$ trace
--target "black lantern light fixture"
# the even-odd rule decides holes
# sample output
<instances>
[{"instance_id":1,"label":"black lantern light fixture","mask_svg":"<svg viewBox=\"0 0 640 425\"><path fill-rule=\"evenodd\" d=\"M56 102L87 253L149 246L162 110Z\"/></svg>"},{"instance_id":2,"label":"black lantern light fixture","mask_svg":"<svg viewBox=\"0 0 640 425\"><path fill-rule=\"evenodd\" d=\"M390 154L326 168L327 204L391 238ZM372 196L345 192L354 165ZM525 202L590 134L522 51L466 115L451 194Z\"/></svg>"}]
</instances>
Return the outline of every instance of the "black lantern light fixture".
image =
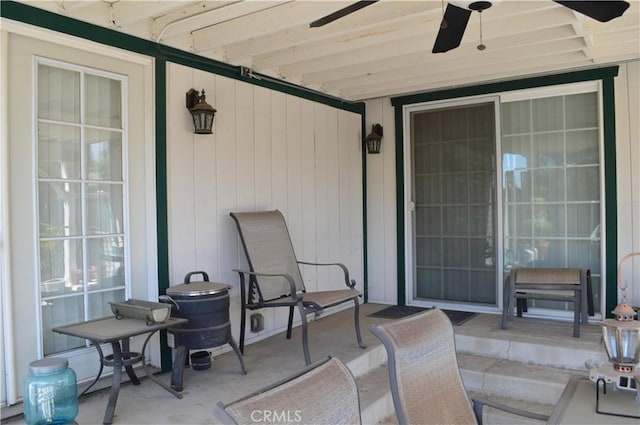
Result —
<instances>
[{"instance_id":1,"label":"black lantern light fixture","mask_svg":"<svg viewBox=\"0 0 640 425\"><path fill-rule=\"evenodd\" d=\"M212 106L205 102L205 93L204 88L201 93L194 89L190 89L186 94L186 106L192 115L194 127L194 134L212 134L212 129L214 118L216 111Z\"/></svg>"},{"instance_id":2,"label":"black lantern light fixture","mask_svg":"<svg viewBox=\"0 0 640 425\"><path fill-rule=\"evenodd\" d=\"M366 137L365 141L367 148L368 153L372 154L376 154L380 153L381 142L383 135L383 127L379 124L373 124L371 133Z\"/></svg>"}]
</instances>

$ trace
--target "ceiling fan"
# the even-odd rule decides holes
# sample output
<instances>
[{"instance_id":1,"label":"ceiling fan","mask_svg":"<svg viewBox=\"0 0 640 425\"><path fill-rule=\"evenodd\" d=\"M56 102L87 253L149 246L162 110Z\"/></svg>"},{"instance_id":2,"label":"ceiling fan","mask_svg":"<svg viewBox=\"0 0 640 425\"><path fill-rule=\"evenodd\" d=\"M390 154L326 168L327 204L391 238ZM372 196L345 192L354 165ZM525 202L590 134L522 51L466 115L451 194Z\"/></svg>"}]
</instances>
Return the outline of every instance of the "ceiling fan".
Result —
<instances>
[{"instance_id":1,"label":"ceiling fan","mask_svg":"<svg viewBox=\"0 0 640 425\"><path fill-rule=\"evenodd\" d=\"M463 36L472 11L482 12L492 6L491 1L473 1L466 8L447 3L442 22L431 53L443 53L456 48L460 45ZM568 1L552 0L557 3L601 22L607 22L622 15L629 6L629 2L612 0L606 1ZM361 0L312 22L309 27L320 27L375 3L380 0Z\"/></svg>"}]
</instances>

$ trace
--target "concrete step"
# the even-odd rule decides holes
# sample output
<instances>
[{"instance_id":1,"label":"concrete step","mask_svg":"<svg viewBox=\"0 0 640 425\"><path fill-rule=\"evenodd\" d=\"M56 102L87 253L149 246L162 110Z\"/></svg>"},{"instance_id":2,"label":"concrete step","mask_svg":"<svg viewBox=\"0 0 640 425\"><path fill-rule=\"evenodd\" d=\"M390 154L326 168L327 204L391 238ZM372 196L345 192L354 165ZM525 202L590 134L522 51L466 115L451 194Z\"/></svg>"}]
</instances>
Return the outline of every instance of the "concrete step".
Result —
<instances>
[{"instance_id":1,"label":"concrete step","mask_svg":"<svg viewBox=\"0 0 640 425\"><path fill-rule=\"evenodd\" d=\"M471 397L480 397L532 412L549 415L560 396L571 374L575 372L546 366L526 365L522 363L465 354L458 355L464 385ZM361 406L362 424L397 424L390 388L387 365L383 364L357 378ZM501 411L487 407L484 412L486 424L540 424L536 420L513 416Z\"/></svg>"},{"instance_id":2,"label":"concrete step","mask_svg":"<svg viewBox=\"0 0 640 425\"><path fill-rule=\"evenodd\" d=\"M581 334L579 338L572 337L571 324L566 322L524 318L515 318L509 322L508 329L501 329L499 321L492 315L479 315L463 325L455 328L456 348L459 353L468 353L481 356L524 363L548 366L563 369L586 371L585 362L590 361L607 363L608 359L601 342L601 326L593 324L581 326Z\"/></svg>"},{"instance_id":3,"label":"concrete step","mask_svg":"<svg viewBox=\"0 0 640 425\"><path fill-rule=\"evenodd\" d=\"M491 370L485 358L463 355L460 361L463 379L468 392L471 397L480 397L502 403L517 408L536 413L550 415L557 400L564 386L563 381L565 377L554 377L551 381L543 379L550 373L552 368L535 366L531 376L511 376L510 371L518 365L508 361L500 361L492 365L499 370ZM378 424L393 425L397 424L388 378L388 371L385 364L357 378L361 405L362 424ZM511 415L490 407L486 407L484 413L484 422L490 424L540 424L540 421ZM540 396L535 392L549 394L546 398L549 403L539 402ZM488 383L488 387L483 387L482 382ZM542 373L537 378L533 373Z\"/></svg>"},{"instance_id":4,"label":"concrete step","mask_svg":"<svg viewBox=\"0 0 640 425\"><path fill-rule=\"evenodd\" d=\"M392 416L395 420L395 412L389 384L387 364L384 364L357 378L357 382L361 406L361 416L363 424L374 424L378 423L383 419Z\"/></svg>"},{"instance_id":5,"label":"concrete step","mask_svg":"<svg viewBox=\"0 0 640 425\"><path fill-rule=\"evenodd\" d=\"M571 375L578 373L586 374L586 370L573 370L541 365L530 364L467 354L459 352L458 360L465 388L470 392L475 392L489 396L502 397L532 403L554 405L560 397Z\"/></svg>"},{"instance_id":6,"label":"concrete step","mask_svg":"<svg viewBox=\"0 0 640 425\"><path fill-rule=\"evenodd\" d=\"M487 425L544 425L546 422L519 416L515 416L490 407L485 407L483 414L483 423ZM552 406L521 402L509 399L491 397L490 400L499 402L513 407L541 414L550 415ZM394 412L393 414L383 418L375 422L363 422L363 424L390 425L398 425L398 421ZM484 398L487 399L486 395Z\"/></svg>"},{"instance_id":7,"label":"concrete step","mask_svg":"<svg viewBox=\"0 0 640 425\"><path fill-rule=\"evenodd\" d=\"M376 425L398 425L398 421L396 416L395 413L391 415L384 418L376 423Z\"/></svg>"},{"instance_id":8,"label":"concrete step","mask_svg":"<svg viewBox=\"0 0 640 425\"><path fill-rule=\"evenodd\" d=\"M513 415L491 407L485 406L483 413L483 423L493 425L513 425L517 424L526 425L543 425L547 422L524 417ZM546 415L550 416L553 409L553 405L549 405L532 402L526 402L503 397L488 396L485 394L480 394L473 392L469 392L470 397L480 396L486 399L504 404L516 408L535 413Z\"/></svg>"},{"instance_id":9,"label":"concrete step","mask_svg":"<svg viewBox=\"0 0 640 425\"><path fill-rule=\"evenodd\" d=\"M356 379L358 387L361 409L361 416L364 424L376 424L380 419L391 415L395 417L395 413L392 400L388 375L386 350L383 345L378 345L367 350L366 352L347 363L348 367Z\"/></svg>"}]
</instances>

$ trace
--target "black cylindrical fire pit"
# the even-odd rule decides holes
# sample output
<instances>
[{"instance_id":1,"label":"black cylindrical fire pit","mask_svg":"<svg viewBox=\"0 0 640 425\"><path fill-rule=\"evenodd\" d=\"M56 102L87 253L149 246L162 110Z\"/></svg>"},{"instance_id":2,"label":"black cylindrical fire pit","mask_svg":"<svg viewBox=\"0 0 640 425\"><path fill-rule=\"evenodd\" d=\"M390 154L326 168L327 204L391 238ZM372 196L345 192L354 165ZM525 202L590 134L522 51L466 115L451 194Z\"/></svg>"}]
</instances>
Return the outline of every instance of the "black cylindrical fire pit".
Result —
<instances>
[{"instance_id":1,"label":"black cylindrical fire pit","mask_svg":"<svg viewBox=\"0 0 640 425\"><path fill-rule=\"evenodd\" d=\"M184 283L168 288L166 292L167 296L162 300L169 300L172 304L171 316L189 319L189 323L182 328L170 328L169 332L173 334L175 347L184 346L188 349L200 349L214 347L227 343L231 337L231 326L229 318L229 291L230 285L220 283L210 282L206 272L191 272L186 275ZM191 282L191 277L201 273L205 281Z\"/></svg>"},{"instance_id":2,"label":"black cylindrical fire pit","mask_svg":"<svg viewBox=\"0 0 640 425\"><path fill-rule=\"evenodd\" d=\"M173 367L172 382L172 387L178 391L182 391L182 374L185 363L188 359L187 354L189 350L217 347L229 343L238 357L241 365L242 374L246 373L241 353L231 334L231 326L229 316L229 291L230 285L210 281L207 273L203 271L196 271L188 273L185 277L184 283L168 288L165 296L161 296L160 301L172 303L171 316L188 319L188 323L180 328L169 328L168 332L173 336L173 345L176 349ZM204 281L191 282L191 277L199 274L203 276Z\"/></svg>"}]
</instances>

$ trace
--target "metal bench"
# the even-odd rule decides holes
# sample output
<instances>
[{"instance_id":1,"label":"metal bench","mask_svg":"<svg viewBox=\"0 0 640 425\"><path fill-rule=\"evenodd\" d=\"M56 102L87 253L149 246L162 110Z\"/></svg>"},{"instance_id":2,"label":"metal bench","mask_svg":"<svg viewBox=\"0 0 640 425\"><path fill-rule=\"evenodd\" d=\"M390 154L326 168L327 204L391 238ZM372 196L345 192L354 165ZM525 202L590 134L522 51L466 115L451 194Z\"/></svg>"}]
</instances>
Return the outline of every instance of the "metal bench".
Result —
<instances>
[{"instance_id":1,"label":"metal bench","mask_svg":"<svg viewBox=\"0 0 640 425\"><path fill-rule=\"evenodd\" d=\"M514 304L517 304L517 316L522 318L522 313L527 311L527 299L536 299L557 301L572 302L574 309L574 320L573 337L580 337L580 322L588 324L588 316L594 316L593 297L591 283L590 270L577 268L550 268L546 269L524 268L513 269L505 280L502 319L501 329L506 329L513 316Z\"/></svg>"}]
</instances>

